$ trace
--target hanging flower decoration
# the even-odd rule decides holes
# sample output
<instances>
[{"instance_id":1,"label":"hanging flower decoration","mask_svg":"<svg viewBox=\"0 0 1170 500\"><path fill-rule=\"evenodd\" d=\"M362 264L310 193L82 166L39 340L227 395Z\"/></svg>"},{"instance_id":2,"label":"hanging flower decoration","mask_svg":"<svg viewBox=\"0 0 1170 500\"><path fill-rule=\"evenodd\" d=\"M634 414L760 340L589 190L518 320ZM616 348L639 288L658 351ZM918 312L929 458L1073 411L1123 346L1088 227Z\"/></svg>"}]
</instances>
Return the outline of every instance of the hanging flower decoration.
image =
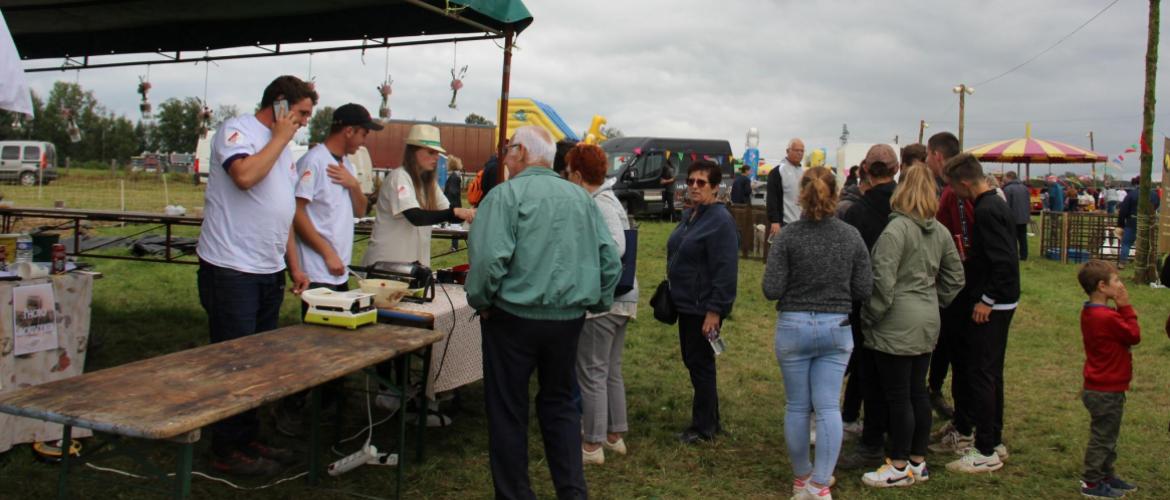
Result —
<instances>
[{"instance_id":1,"label":"hanging flower decoration","mask_svg":"<svg viewBox=\"0 0 1170 500\"><path fill-rule=\"evenodd\" d=\"M199 132L202 137L206 137L212 121L213 111L208 106L204 105L198 115L199 121Z\"/></svg>"},{"instance_id":2,"label":"hanging flower decoration","mask_svg":"<svg viewBox=\"0 0 1170 500\"><path fill-rule=\"evenodd\" d=\"M390 119L391 111L388 103L389 97L392 93L392 87L393 79L387 78L381 86L377 87L377 89L381 97L381 103L378 114L380 119Z\"/></svg>"},{"instance_id":3,"label":"hanging flower decoration","mask_svg":"<svg viewBox=\"0 0 1170 500\"><path fill-rule=\"evenodd\" d=\"M62 117L67 123L66 130L71 142L76 143L82 141L82 135L80 129L77 124L75 119L73 110L68 107L62 108Z\"/></svg>"},{"instance_id":4,"label":"hanging flower decoration","mask_svg":"<svg viewBox=\"0 0 1170 500\"><path fill-rule=\"evenodd\" d=\"M453 109L457 109L456 100L458 92L463 88L463 84L462 80L466 75L468 67L466 65L459 69L458 75L454 67L450 70L452 78L450 85L452 92L452 98L449 104L449 108Z\"/></svg>"},{"instance_id":5,"label":"hanging flower decoration","mask_svg":"<svg viewBox=\"0 0 1170 500\"><path fill-rule=\"evenodd\" d=\"M152 120L152 106L148 99L148 92L152 89L152 85L145 77L141 76L139 78L140 82L137 87L137 93L141 94L140 111L144 120Z\"/></svg>"}]
</instances>

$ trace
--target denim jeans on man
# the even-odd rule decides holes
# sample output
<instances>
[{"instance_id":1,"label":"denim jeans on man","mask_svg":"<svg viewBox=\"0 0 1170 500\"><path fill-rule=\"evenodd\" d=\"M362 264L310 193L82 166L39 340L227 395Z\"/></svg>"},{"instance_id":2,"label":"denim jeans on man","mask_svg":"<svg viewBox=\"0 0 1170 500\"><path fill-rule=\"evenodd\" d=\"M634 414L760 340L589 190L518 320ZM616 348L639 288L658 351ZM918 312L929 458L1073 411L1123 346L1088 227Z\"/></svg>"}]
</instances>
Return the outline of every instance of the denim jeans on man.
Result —
<instances>
[{"instance_id":1,"label":"denim jeans on man","mask_svg":"<svg viewBox=\"0 0 1170 500\"><path fill-rule=\"evenodd\" d=\"M197 274L197 280L200 302L208 316L210 331L210 343L216 343L236 339L276 328L285 288L284 271L268 274L252 274L217 266L201 261ZM212 424L212 449L215 454L223 456L257 439L259 431L259 421L255 410L250 410Z\"/></svg>"},{"instance_id":2,"label":"denim jeans on man","mask_svg":"<svg viewBox=\"0 0 1170 500\"><path fill-rule=\"evenodd\" d=\"M839 405L839 399L844 373L854 346L847 315L842 313L781 312L777 320L775 340L775 353L782 372L787 402L784 426L785 438L795 477L805 477L812 473L812 482L828 486L842 446L842 423ZM817 421L817 451L814 464L810 463L809 414L814 408Z\"/></svg>"}]
</instances>

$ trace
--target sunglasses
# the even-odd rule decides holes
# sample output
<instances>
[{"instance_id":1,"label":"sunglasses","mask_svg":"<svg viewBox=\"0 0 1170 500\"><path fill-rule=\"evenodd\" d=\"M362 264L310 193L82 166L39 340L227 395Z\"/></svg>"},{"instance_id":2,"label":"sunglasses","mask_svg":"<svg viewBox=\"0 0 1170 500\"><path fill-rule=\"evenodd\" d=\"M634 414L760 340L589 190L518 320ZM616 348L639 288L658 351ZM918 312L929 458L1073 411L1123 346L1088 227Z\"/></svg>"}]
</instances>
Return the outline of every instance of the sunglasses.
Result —
<instances>
[{"instance_id":1,"label":"sunglasses","mask_svg":"<svg viewBox=\"0 0 1170 500\"><path fill-rule=\"evenodd\" d=\"M707 180L699 178L687 178L685 182L688 187L697 187L701 188L707 186L708 182Z\"/></svg>"}]
</instances>

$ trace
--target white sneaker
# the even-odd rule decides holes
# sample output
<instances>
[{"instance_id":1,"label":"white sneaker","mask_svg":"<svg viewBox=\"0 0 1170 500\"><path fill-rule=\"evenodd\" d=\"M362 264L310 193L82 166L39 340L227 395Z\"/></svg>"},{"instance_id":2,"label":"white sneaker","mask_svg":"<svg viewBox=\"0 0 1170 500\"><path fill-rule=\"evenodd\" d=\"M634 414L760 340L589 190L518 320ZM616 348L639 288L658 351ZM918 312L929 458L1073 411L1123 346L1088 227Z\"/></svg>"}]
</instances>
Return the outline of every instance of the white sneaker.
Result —
<instances>
[{"instance_id":1,"label":"white sneaker","mask_svg":"<svg viewBox=\"0 0 1170 500\"><path fill-rule=\"evenodd\" d=\"M602 442L602 446L606 449L610 450L620 455L627 455L627 448L623 438L619 438L618 441L611 443L607 439Z\"/></svg>"},{"instance_id":2,"label":"white sneaker","mask_svg":"<svg viewBox=\"0 0 1170 500\"><path fill-rule=\"evenodd\" d=\"M1010 455L1009 455L1006 445L1002 444L997 445L994 449L997 454L1002 462L1006 462ZM956 455L961 456L965 455L975 448L973 445L972 446L968 446L955 451Z\"/></svg>"},{"instance_id":3,"label":"white sneaker","mask_svg":"<svg viewBox=\"0 0 1170 500\"><path fill-rule=\"evenodd\" d=\"M1003 463L995 451L989 456L984 456L976 449L971 449L967 454L957 460L947 464L947 469L954 472L975 473L993 472L1003 467Z\"/></svg>"},{"instance_id":4,"label":"white sneaker","mask_svg":"<svg viewBox=\"0 0 1170 500\"><path fill-rule=\"evenodd\" d=\"M946 434L957 431L955 425L954 427L953 421L949 421L937 430L931 433L931 441L936 442L940 441Z\"/></svg>"},{"instance_id":5,"label":"white sneaker","mask_svg":"<svg viewBox=\"0 0 1170 500\"><path fill-rule=\"evenodd\" d=\"M908 466L900 471L888 461L875 471L865 473L862 478L862 482L869 486L878 488L897 487L907 487L913 485L915 482L914 474Z\"/></svg>"},{"instance_id":6,"label":"white sneaker","mask_svg":"<svg viewBox=\"0 0 1170 500\"><path fill-rule=\"evenodd\" d=\"M800 492L805 489L810 483L811 475L806 479L794 478L793 485L793 495L796 496L800 495ZM835 476L831 476L830 481L828 486L831 487L835 486L837 481Z\"/></svg>"},{"instance_id":7,"label":"white sneaker","mask_svg":"<svg viewBox=\"0 0 1170 500\"><path fill-rule=\"evenodd\" d=\"M815 447L816 443L816 421L810 418L810 432L809 430L810 438L810 445Z\"/></svg>"},{"instance_id":8,"label":"white sneaker","mask_svg":"<svg viewBox=\"0 0 1170 500\"><path fill-rule=\"evenodd\" d=\"M582 448L583 460L583 464L588 464L603 465L605 461L604 452L604 448L600 447L591 452Z\"/></svg>"},{"instance_id":9,"label":"white sneaker","mask_svg":"<svg viewBox=\"0 0 1170 500\"><path fill-rule=\"evenodd\" d=\"M929 450L936 453L942 453L960 451L973 446L974 444L974 435L963 435L956 431L952 431L943 435L939 442L929 445Z\"/></svg>"},{"instance_id":10,"label":"white sneaker","mask_svg":"<svg viewBox=\"0 0 1170 500\"><path fill-rule=\"evenodd\" d=\"M911 462L908 467L914 478L916 483L927 482L930 478L930 473L925 461L925 460L916 466Z\"/></svg>"},{"instance_id":11,"label":"white sneaker","mask_svg":"<svg viewBox=\"0 0 1170 500\"><path fill-rule=\"evenodd\" d=\"M806 487L802 489L792 497L792 500L832 500L831 492L829 487L819 488L813 487L810 482Z\"/></svg>"},{"instance_id":12,"label":"white sneaker","mask_svg":"<svg viewBox=\"0 0 1170 500\"><path fill-rule=\"evenodd\" d=\"M859 420L851 422L843 422L843 432L846 434L856 435L860 435L863 431L863 423Z\"/></svg>"}]
</instances>

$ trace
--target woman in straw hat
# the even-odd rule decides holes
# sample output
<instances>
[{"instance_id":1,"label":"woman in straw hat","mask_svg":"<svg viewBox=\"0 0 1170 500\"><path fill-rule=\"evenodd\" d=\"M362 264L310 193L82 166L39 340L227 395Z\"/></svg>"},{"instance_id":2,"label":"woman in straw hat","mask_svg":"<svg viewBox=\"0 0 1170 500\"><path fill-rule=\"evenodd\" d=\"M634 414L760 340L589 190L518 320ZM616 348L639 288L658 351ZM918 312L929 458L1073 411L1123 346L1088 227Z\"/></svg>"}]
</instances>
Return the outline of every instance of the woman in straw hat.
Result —
<instances>
[{"instance_id":1,"label":"woman in straw hat","mask_svg":"<svg viewBox=\"0 0 1170 500\"><path fill-rule=\"evenodd\" d=\"M440 155L447 152L441 147L439 129L431 125L419 124L412 126L407 137L402 166L388 173L379 191L376 206L376 219L369 246L363 259L363 266L369 266L379 261L412 262L417 261L426 267L430 265L430 248L431 226L445 222L455 223L473 220L475 209L451 208L437 181L435 170Z\"/></svg>"}]
</instances>

